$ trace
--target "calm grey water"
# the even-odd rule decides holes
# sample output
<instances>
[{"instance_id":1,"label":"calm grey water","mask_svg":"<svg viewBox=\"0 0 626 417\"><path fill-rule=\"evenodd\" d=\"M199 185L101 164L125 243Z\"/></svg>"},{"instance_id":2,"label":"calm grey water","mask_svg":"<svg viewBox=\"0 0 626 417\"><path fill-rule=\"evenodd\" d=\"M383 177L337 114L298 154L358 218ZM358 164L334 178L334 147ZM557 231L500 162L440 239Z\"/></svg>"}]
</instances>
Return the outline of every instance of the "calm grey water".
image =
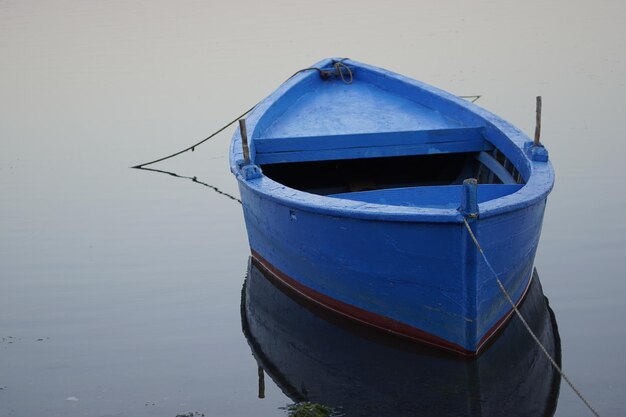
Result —
<instances>
[{"instance_id":1,"label":"calm grey water","mask_svg":"<svg viewBox=\"0 0 626 417\"><path fill-rule=\"evenodd\" d=\"M173 152L203 137L257 102L296 70L327 56L346 56L403 73L460 95L483 94L479 104L533 134L535 95L544 97L543 142L548 146L557 175L556 187L549 201L536 265L560 327L564 370L605 417L626 413L626 325L626 241L623 107L626 67L626 5L621 1L430 2L328 1L302 2L268 0L264 2L50 1L0 1L0 416L172 416L193 411L210 416L279 416L290 399L267 377L265 399L257 399L257 364L241 331L240 296L249 253L239 205L199 185L164 175L130 170L129 166ZM192 176L236 194L226 159L231 130L195 151L157 166ZM562 383L556 416L585 416L589 413L566 385Z\"/></svg>"}]
</instances>

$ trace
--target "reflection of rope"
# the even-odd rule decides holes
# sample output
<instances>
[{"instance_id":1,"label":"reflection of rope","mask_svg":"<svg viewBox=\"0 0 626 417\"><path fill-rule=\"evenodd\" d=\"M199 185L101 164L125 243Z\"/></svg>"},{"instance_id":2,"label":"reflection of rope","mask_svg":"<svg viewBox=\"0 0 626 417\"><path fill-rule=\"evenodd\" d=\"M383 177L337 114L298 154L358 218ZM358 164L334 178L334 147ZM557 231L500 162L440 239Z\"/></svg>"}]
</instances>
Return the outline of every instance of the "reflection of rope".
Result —
<instances>
[{"instance_id":1,"label":"reflection of rope","mask_svg":"<svg viewBox=\"0 0 626 417\"><path fill-rule=\"evenodd\" d=\"M494 269L488 260L480 245L467 220L468 219L463 218L465 226L468 231L470 236L486 264L494 276L498 285L506 298L530 335L541 349L552 365L582 401L595 416L600 417L599 413L594 409L581 393L568 378L537 337L519 311L517 307L503 285Z\"/></svg>"},{"instance_id":2,"label":"reflection of rope","mask_svg":"<svg viewBox=\"0 0 626 417\"><path fill-rule=\"evenodd\" d=\"M171 176L179 178L188 179L194 182L205 186L211 189L217 193L237 202L242 205L242 201L238 198L228 193L221 190L217 187L207 183L198 180L196 176L192 177L180 175L169 171L155 169L151 168L147 168L139 166L140 167L132 167L138 169L167 174Z\"/></svg>"},{"instance_id":3,"label":"reflection of rope","mask_svg":"<svg viewBox=\"0 0 626 417\"><path fill-rule=\"evenodd\" d=\"M140 169L146 166L172 158L190 150L194 151L196 147L211 139L215 136L223 131L252 111L258 103L251 108L239 116L204 139L184 149L167 156L131 167L131 168ZM353 74L349 67L342 62L342 61L348 58L344 58L337 61L333 65L336 71L336 75L340 77L343 82L347 84L351 84L353 80ZM313 67L301 69L293 73L293 74L282 83L284 83L298 74L307 71L315 70L319 72L322 77L326 74L321 68ZM349 76L349 81L346 81L343 74L342 67L347 69Z\"/></svg>"}]
</instances>

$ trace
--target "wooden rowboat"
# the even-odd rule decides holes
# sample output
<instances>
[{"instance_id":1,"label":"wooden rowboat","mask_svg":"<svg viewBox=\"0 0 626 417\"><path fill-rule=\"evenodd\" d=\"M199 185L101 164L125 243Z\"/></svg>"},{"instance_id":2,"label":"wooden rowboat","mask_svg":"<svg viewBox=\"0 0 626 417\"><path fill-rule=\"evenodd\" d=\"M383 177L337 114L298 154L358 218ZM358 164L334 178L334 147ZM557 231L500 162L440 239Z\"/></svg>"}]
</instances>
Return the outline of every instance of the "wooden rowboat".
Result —
<instances>
[{"instance_id":1,"label":"wooden rowboat","mask_svg":"<svg viewBox=\"0 0 626 417\"><path fill-rule=\"evenodd\" d=\"M246 120L244 136L241 128L235 132L230 151L230 166L238 181L250 246L254 258L292 289L328 309L379 328L466 355L476 355L512 314L512 309L474 245L464 223L468 221L500 279L515 302L519 303L529 288L547 197L553 186L554 174L545 148L502 119L465 100L428 85L379 68L349 60L326 59L295 75L254 108Z\"/></svg>"}]
</instances>

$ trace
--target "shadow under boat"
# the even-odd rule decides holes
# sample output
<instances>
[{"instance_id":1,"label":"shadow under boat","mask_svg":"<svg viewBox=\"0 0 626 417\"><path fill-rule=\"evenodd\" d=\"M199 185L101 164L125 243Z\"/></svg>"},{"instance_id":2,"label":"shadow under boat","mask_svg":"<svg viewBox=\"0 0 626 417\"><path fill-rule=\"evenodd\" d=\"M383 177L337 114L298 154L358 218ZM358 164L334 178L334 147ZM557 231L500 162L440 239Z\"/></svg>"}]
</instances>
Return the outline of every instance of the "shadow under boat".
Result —
<instances>
[{"instance_id":1,"label":"shadow under boat","mask_svg":"<svg viewBox=\"0 0 626 417\"><path fill-rule=\"evenodd\" d=\"M265 371L287 396L295 402L309 401L336 408L346 417L355 416L552 416L555 412L560 386L560 377L527 332L519 318L513 317L491 344L478 358L470 359L460 357L364 326L322 309L292 293L251 257L248 275L242 291L241 313L243 331L259 367L259 378ZM549 353L561 365L561 345L556 322L535 271L529 291L520 307L520 311ZM265 382L259 380L259 390Z\"/></svg>"}]
</instances>

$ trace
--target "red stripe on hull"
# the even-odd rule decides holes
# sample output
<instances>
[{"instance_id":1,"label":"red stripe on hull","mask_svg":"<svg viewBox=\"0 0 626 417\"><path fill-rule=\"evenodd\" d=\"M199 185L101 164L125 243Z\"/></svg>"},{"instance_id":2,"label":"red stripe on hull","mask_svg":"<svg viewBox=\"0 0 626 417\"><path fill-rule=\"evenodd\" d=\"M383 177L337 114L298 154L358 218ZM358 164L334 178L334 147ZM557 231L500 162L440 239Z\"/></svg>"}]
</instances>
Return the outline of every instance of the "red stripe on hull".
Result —
<instances>
[{"instance_id":1,"label":"red stripe on hull","mask_svg":"<svg viewBox=\"0 0 626 417\"><path fill-rule=\"evenodd\" d=\"M503 327L514 312L512 308L483 336L476 351L472 351L432 334L401 322L360 308L335 299L304 285L295 279L287 275L270 263L255 251L251 250L252 256L257 260L261 267L273 276L281 283L293 291L320 306L344 316L365 324L393 334L408 338L467 357L477 356L495 334ZM521 303L527 294L530 284L530 279L528 284L517 305Z\"/></svg>"}]
</instances>

